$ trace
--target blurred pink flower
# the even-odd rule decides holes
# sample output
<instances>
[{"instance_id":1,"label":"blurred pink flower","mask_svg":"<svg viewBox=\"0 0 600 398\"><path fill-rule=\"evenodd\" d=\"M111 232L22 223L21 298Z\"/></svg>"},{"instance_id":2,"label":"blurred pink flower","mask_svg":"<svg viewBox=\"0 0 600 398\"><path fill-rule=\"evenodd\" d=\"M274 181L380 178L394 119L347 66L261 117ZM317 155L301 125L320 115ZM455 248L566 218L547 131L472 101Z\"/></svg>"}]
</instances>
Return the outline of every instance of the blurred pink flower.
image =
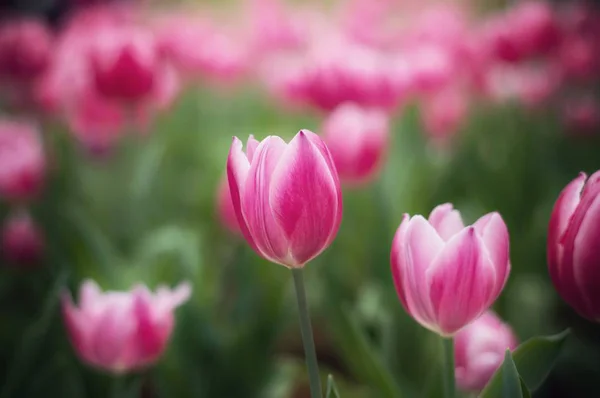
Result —
<instances>
[{"instance_id":1,"label":"blurred pink flower","mask_svg":"<svg viewBox=\"0 0 600 398\"><path fill-rule=\"evenodd\" d=\"M80 359L90 365L118 375L138 370L154 364L164 352L174 326L174 309L188 300L191 294L191 286L187 283L181 284L172 291L160 285L154 294L142 285L135 286L130 292L108 291L103 293L95 282L88 280L81 285L79 305L74 304L70 294L65 292L62 298L63 318L72 344Z\"/></svg>"},{"instance_id":2,"label":"blurred pink flower","mask_svg":"<svg viewBox=\"0 0 600 398\"><path fill-rule=\"evenodd\" d=\"M522 2L502 14L496 16L486 22L483 33L487 39L488 45L492 52L498 59L509 62L518 62L539 55L547 54L557 48L561 38L558 22L550 5L544 1L533 0Z\"/></svg>"},{"instance_id":3,"label":"blurred pink flower","mask_svg":"<svg viewBox=\"0 0 600 398\"><path fill-rule=\"evenodd\" d=\"M260 143L251 136L247 142L246 154L242 149L242 142L234 137L227 162L229 185L233 204L242 233L249 244L260 256L272 262L291 268L300 268L324 251L332 242L338 231L342 216L342 198L339 180L331 155L324 142L315 134L306 130L302 130L287 144L278 136L269 136Z\"/></svg>"},{"instance_id":4,"label":"blurred pink flower","mask_svg":"<svg viewBox=\"0 0 600 398\"><path fill-rule=\"evenodd\" d=\"M22 201L34 199L40 192L44 183L46 168L46 161L40 135L36 127L29 123L21 121L3 120L0 123L0 195L10 201Z\"/></svg>"},{"instance_id":5,"label":"blurred pink flower","mask_svg":"<svg viewBox=\"0 0 600 398\"><path fill-rule=\"evenodd\" d=\"M1 245L2 256L8 261L16 265L31 266L36 265L41 259L43 255L45 246L45 240L43 234L33 221L28 212L21 210L17 210L9 215L8 219L4 223L2 230Z\"/></svg>"},{"instance_id":6,"label":"blurred pink flower","mask_svg":"<svg viewBox=\"0 0 600 398\"><path fill-rule=\"evenodd\" d=\"M591 133L600 134L600 103L595 97L589 96L585 96L580 98L573 98L566 101L563 105L562 113L564 122L569 130L576 133L591 134Z\"/></svg>"},{"instance_id":7,"label":"blurred pink flower","mask_svg":"<svg viewBox=\"0 0 600 398\"><path fill-rule=\"evenodd\" d=\"M53 40L53 36L49 29L41 20L33 19L26 19L3 23L0 29L0 80L27 82L37 79L46 69L50 62Z\"/></svg>"},{"instance_id":8,"label":"blurred pink flower","mask_svg":"<svg viewBox=\"0 0 600 398\"><path fill-rule=\"evenodd\" d=\"M303 20L297 10L290 10L286 8L281 0L251 0L249 13L250 15L250 29L251 41L253 50L262 53L266 53L284 50L294 50L306 45L308 37L308 31Z\"/></svg>"},{"instance_id":9,"label":"blurred pink flower","mask_svg":"<svg viewBox=\"0 0 600 398\"><path fill-rule=\"evenodd\" d=\"M600 261L600 247L598 243L600 235L600 171L596 171L588 180L586 173L582 173L565 187L560 194L553 208L548 228L547 251L549 272L554 285L560 296L582 316L592 321L600 322L600 291L598 287L600 280L600 269L598 265Z\"/></svg>"},{"instance_id":10,"label":"blurred pink flower","mask_svg":"<svg viewBox=\"0 0 600 398\"><path fill-rule=\"evenodd\" d=\"M503 323L493 311L489 310L473 322L457 333L455 337L455 372L457 384L461 390L477 392L482 390L502 363L507 349L513 350L518 346L518 342L512 330L508 324Z\"/></svg>"},{"instance_id":11,"label":"blurred pink flower","mask_svg":"<svg viewBox=\"0 0 600 398\"><path fill-rule=\"evenodd\" d=\"M179 71L187 78L195 78L202 77L208 81L229 82L235 81L245 74L248 68L248 54L243 42L240 38L236 37L233 31L218 27L206 17L199 15L185 15L175 14L157 21L155 30L161 54Z\"/></svg>"},{"instance_id":12,"label":"blurred pink flower","mask_svg":"<svg viewBox=\"0 0 600 398\"><path fill-rule=\"evenodd\" d=\"M452 87L446 89L422 98L422 106L421 111L424 128L429 137L434 143L443 144L461 128L468 116L469 106L467 94L463 89Z\"/></svg>"},{"instance_id":13,"label":"blurred pink flower","mask_svg":"<svg viewBox=\"0 0 600 398\"><path fill-rule=\"evenodd\" d=\"M436 206L427 220L419 215L411 217L406 213L395 235L391 252L391 265L392 275L399 298L407 313L424 327L442 336L451 336L476 319L489 308L502 291L510 272L509 249L509 237L506 225L498 213L490 213L482 217L472 226L464 227L459 211L454 210L451 204Z\"/></svg>"},{"instance_id":14,"label":"blurred pink flower","mask_svg":"<svg viewBox=\"0 0 600 398\"><path fill-rule=\"evenodd\" d=\"M389 144L389 116L384 112L377 109L366 109L352 103L345 103L336 108L326 119L322 128L324 139L330 151L342 182L354 185L363 183L375 177Z\"/></svg>"}]
</instances>

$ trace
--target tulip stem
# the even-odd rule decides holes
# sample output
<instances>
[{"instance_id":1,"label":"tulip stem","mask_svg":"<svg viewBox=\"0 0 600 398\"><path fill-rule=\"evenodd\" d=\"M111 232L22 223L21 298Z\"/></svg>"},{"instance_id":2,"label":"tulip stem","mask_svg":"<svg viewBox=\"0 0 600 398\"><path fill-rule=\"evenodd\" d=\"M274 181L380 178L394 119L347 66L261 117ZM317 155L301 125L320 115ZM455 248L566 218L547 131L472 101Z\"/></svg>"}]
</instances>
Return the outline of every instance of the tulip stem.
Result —
<instances>
[{"instance_id":1,"label":"tulip stem","mask_svg":"<svg viewBox=\"0 0 600 398\"><path fill-rule=\"evenodd\" d=\"M444 353L444 367L443 371L444 393L444 398L455 398L456 394L455 379L454 347L454 342L453 338L442 338L443 349Z\"/></svg>"},{"instance_id":2,"label":"tulip stem","mask_svg":"<svg viewBox=\"0 0 600 398\"><path fill-rule=\"evenodd\" d=\"M298 306L300 321L300 326L309 378L311 394L311 398L322 398L322 394L320 378L316 353L309 313L303 279L302 268L292 270Z\"/></svg>"},{"instance_id":3,"label":"tulip stem","mask_svg":"<svg viewBox=\"0 0 600 398\"><path fill-rule=\"evenodd\" d=\"M123 376L121 375L116 375L112 377L111 389L111 393L110 397L113 398L122 398L122 394Z\"/></svg>"}]
</instances>

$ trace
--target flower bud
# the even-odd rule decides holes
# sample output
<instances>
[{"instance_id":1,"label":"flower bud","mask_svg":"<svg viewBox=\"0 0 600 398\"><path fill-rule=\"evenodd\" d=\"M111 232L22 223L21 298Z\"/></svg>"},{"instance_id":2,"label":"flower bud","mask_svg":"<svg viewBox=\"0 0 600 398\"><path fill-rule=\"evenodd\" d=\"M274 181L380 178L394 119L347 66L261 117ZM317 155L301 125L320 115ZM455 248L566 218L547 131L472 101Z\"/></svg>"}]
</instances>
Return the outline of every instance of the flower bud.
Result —
<instances>
[{"instance_id":1,"label":"flower bud","mask_svg":"<svg viewBox=\"0 0 600 398\"><path fill-rule=\"evenodd\" d=\"M486 385L500 365L503 363L506 349L514 350L518 344L516 337L508 324L503 323L493 311L489 310L455 335L455 372L457 385L461 390L477 392L481 391Z\"/></svg>"},{"instance_id":2,"label":"flower bud","mask_svg":"<svg viewBox=\"0 0 600 398\"><path fill-rule=\"evenodd\" d=\"M267 260L292 268L300 268L327 248L335 238L341 222L342 210L342 199L339 179L331 154L322 140L315 134L307 130L302 130L287 144L278 136L269 136L260 143L251 136L248 141L245 154L242 150L242 142L234 137L227 162L229 185L232 201L240 228L245 238L255 251Z\"/></svg>"},{"instance_id":3,"label":"flower bud","mask_svg":"<svg viewBox=\"0 0 600 398\"><path fill-rule=\"evenodd\" d=\"M460 214L448 203L435 208L430 215L428 220L419 215L412 217L406 214L394 238L391 253L391 268L396 289L401 302L408 314L423 326L442 336L451 336L485 312L501 293L510 272L508 231L504 222L498 213L490 213L482 217L473 226L464 227Z\"/></svg>"}]
</instances>

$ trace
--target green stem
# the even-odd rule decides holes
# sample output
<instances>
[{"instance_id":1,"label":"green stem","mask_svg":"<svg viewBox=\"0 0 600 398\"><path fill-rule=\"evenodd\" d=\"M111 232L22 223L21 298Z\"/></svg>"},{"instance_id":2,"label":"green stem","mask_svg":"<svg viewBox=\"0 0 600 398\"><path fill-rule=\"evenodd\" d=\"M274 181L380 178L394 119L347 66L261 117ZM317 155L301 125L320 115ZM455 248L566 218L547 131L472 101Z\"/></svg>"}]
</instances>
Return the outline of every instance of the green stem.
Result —
<instances>
[{"instance_id":1,"label":"green stem","mask_svg":"<svg viewBox=\"0 0 600 398\"><path fill-rule=\"evenodd\" d=\"M445 398L456 398L455 375L454 352L454 342L453 338L442 338L443 349L444 353L444 366L443 371L444 393Z\"/></svg>"},{"instance_id":2,"label":"green stem","mask_svg":"<svg viewBox=\"0 0 600 398\"><path fill-rule=\"evenodd\" d=\"M119 375L114 375L113 377L112 375L112 380L110 388L110 398L123 398L123 377L125 376Z\"/></svg>"},{"instance_id":3,"label":"green stem","mask_svg":"<svg viewBox=\"0 0 600 398\"><path fill-rule=\"evenodd\" d=\"M311 394L311 398L322 398L322 394L318 364L309 314L306 297L302 272L301 268L292 270L297 299L300 321L300 326L309 378Z\"/></svg>"}]
</instances>

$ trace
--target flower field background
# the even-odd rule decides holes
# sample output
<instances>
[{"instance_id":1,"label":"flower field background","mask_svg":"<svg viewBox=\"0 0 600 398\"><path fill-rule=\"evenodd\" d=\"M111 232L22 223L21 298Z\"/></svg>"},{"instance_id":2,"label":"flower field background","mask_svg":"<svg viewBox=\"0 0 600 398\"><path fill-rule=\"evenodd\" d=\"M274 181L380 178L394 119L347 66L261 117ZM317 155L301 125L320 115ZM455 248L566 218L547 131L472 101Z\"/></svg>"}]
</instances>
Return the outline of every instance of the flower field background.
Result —
<instances>
[{"instance_id":1,"label":"flower field background","mask_svg":"<svg viewBox=\"0 0 600 398\"><path fill-rule=\"evenodd\" d=\"M600 77L600 11L585 3L516 2L512 5L443 2L359 1L279 2L275 0L193 4L88 2L81 0L48 7L40 3L6 14L0 25L0 89L3 111L0 121L0 218L2 225L0 269L0 398L25 397L142 397L297 398L310 396L290 270L259 257L243 239L230 199L226 169L232 138L280 136L287 142L304 128L322 136L334 155L342 183L343 213L339 233L327 249L303 268L321 377L334 376L341 398L441 397L442 351L438 337L415 322L400 303L390 269L392 241L405 213L428 215L439 204L452 203L469 225L488 212L499 212L510 235L510 276L493 309L520 341L571 329L553 369L532 397L596 397L600 372L600 328L574 311L557 292L548 271L547 240L551 212L560 192L583 171L589 176L600 168L600 105L597 94ZM140 283L152 290L163 284L182 294L168 303L173 330L158 343L157 352L131 368L111 360L138 343L119 329L129 325L135 306L118 298L70 325L66 303L79 301L80 286L91 279L105 291L128 291ZM86 358L72 330L95 327ZM476 396L478 391L462 391L463 397ZM591 276L586 287L600 286Z\"/></svg>"}]
</instances>

